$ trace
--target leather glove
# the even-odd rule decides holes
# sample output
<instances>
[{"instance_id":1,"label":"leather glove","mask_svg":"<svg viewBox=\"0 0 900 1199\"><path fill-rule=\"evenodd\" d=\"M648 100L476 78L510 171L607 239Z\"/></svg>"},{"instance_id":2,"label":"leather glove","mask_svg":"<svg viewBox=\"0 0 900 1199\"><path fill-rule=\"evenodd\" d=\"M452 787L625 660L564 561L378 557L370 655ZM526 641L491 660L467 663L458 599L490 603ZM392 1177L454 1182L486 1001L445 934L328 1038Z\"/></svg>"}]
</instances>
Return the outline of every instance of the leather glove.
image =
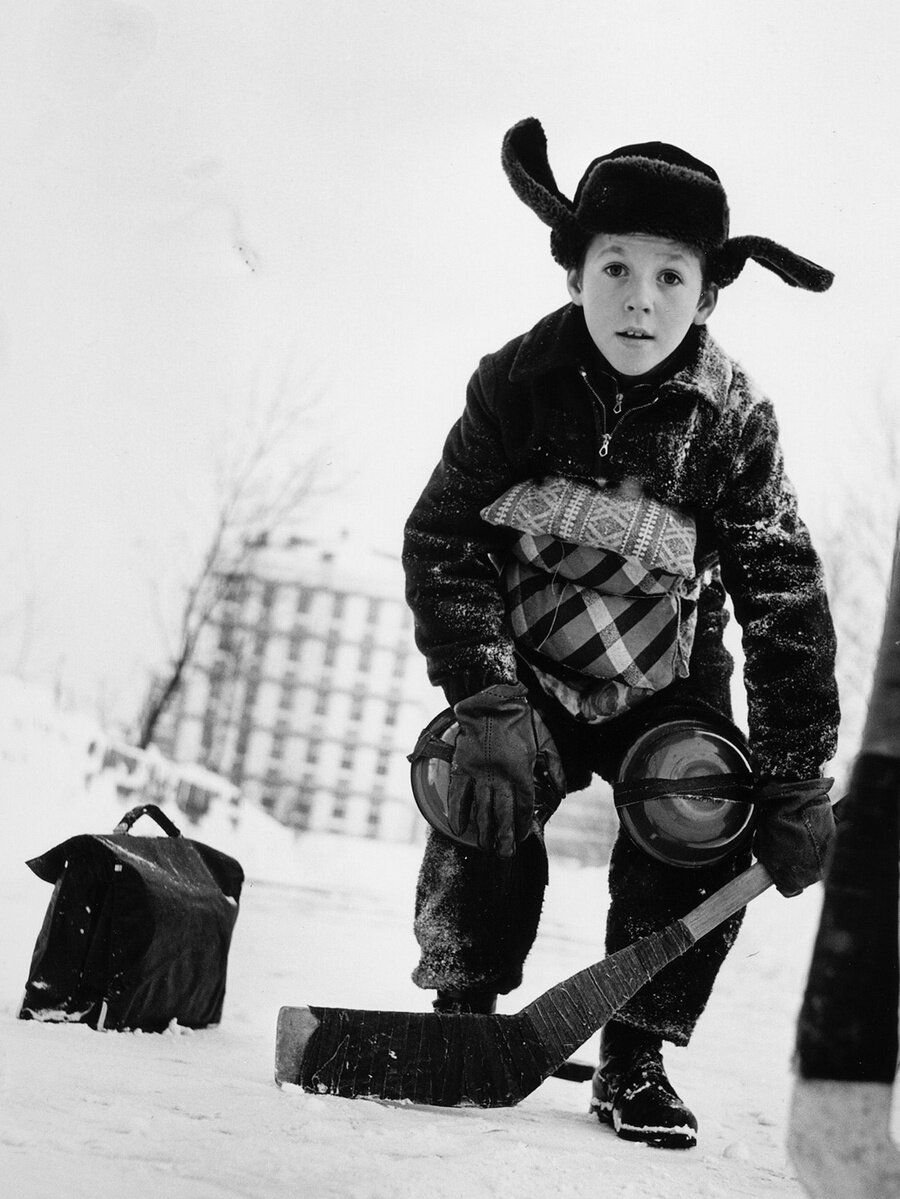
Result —
<instances>
[{"instance_id":1,"label":"leather glove","mask_svg":"<svg viewBox=\"0 0 900 1199\"><path fill-rule=\"evenodd\" d=\"M460 835L473 823L478 846L507 859L515 854L517 841L523 841L532 831L535 799L534 775L538 752L532 714L525 686L519 683L512 685L495 685L457 703L453 709L459 726L451 769L448 799L448 821L455 834Z\"/></svg>"},{"instance_id":2,"label":"leather glove","mask_svg":"<svg viewBox=\"0 0 900 1199\"><path fill-rule=\"evenodd\" d=\"M757 857L769 871L778 890L785 896L792 897L822 877L835 826L828 793L834 779L825 778L797 781L773 778L755 787L758 817L753 849Z\"/></svg>"}]
</instances>

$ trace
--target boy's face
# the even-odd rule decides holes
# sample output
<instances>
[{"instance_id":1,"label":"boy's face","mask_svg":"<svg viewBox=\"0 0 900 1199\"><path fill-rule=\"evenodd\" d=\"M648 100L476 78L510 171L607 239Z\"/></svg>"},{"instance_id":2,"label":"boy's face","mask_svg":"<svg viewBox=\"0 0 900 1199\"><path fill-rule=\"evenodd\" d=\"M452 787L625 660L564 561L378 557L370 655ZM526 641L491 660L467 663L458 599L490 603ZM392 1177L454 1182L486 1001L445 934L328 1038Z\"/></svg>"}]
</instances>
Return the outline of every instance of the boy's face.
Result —
<instances>
[{"instance_id":1,"label":"boy's face","mask_svg":"<svg viewBox=\"0 0 900 1199\"><path fill-rule=\"evenodd\" d=\"M714 285L704 288L700 256L692 249L672 240L641 234L602 234L597 234L587 248L582 269L572 268L567 273L568 290L573 302L583 308L586 323L592 339L609 363L623 375L640 375L652 369L676 349L692 324L704 324L716 306L717 290Z\"/></svg>"}]
</instances>

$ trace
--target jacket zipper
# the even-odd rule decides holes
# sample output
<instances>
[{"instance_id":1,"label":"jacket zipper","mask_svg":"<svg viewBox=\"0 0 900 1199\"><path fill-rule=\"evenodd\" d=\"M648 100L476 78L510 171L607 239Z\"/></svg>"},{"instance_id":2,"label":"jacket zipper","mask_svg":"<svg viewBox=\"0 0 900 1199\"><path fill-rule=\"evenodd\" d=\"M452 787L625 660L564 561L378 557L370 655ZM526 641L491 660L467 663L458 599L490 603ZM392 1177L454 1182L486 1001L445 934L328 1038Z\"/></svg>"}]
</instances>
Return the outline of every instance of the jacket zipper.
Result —
<instances>
[{"instance_id":1,"label":"jacket zipper","mask_svg":"<svg viewBox=\"0 0 900 1199\"><path fill-rule=\"evenodd\" d=\"M584 367L579 365L578 370L581 377L600 409L603 421L599 457L604 458L608 455L610 442L614 431L607 431L607 411L605 402L592 385ZM657 402L658 393L646 403L632 407L623 416L619 424L639 410L651 406ZM623 412L624 395L617 387L614 398L613 413L620 416Z\"/></svg>"}]
</instances>

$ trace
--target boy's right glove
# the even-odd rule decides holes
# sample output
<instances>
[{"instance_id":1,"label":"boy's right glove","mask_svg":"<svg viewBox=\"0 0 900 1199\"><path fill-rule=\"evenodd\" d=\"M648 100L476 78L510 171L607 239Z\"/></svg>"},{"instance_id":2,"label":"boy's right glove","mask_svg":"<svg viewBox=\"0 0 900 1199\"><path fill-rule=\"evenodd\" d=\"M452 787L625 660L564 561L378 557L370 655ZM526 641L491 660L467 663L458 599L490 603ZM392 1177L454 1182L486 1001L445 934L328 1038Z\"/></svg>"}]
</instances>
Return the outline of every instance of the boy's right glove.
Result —
<instances>
[{"instance_id":1,"label":"boy's right glove","mask_svg":"<svg viewBox=\"0 0 900 1199\"><path fill-rule=\"evenodd\" d=\"M758 816L758 822L753 845L756 856L768 870L778 890L785 896L793 897L823 876L828 852L834 833L835 825L828 793L833 781L830 777L798 781L771 779L755 788Z\"/></svg>"},{"instance_id":2,"label":"boy's right glove","mask_svg":"<svg viewBox=\"0 0 900 1199\"><path fill-rule=\"evenodd\" d=\"M474 825L478 846L505 858L515 855L517 841L525 840L532 828L535 800L534 774L538 751L533 720L525 686L518 683L511 685L494 685L457 703L454 708L459 730L454 749L448 797L448 821L455 834L460 836L470 824Z\"/></svg>"}]
</instances>

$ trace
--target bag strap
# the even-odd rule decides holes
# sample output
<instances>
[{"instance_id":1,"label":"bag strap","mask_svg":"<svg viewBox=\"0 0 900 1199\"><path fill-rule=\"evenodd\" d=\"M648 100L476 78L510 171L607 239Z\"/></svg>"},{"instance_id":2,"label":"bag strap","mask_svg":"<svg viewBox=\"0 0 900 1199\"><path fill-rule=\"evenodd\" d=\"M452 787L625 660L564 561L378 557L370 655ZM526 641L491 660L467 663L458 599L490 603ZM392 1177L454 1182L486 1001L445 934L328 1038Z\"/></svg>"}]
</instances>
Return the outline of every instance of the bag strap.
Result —
<instances>
[{"instance_id":1,"label":"bag strap","mask_svg":"<svg viewBox=\"0 0 900 1199\"><path fill-rule=\"evenodd\" d=\"M752 780L742 774L718 774L673 780L653 778L629 783L616 783L613 787L615 807L619 808L669 795L685 795L706 796L751 804L755 801Z\"/></svg>"},{"instance_id":2,"label":"bag strap","mask_svg":"<svg viewBox=\"0 0 900 1199\"><path fill-rule=\"evenodd\" d=\"M150 816L164 831L169 836L174 838L182 836L180 830L171 820L157 805L148 803L139 806L132 809L125 814L113 830L113 834L128 833L139 818L144 815Z\"/></svg>"},{"instance_id":3,"label":"bag strap","mask_svg":"<svg viewBox=\"0 0 900 1199\"><path fill-rule=\"evenodd\" d=\"M411 754L407 755L407 759L411 764L422 759L438 758L452 764L454 753L454 745L444 741L441 737L434 733L429 725L421 734Z\"/></svg>"}]
</instances>

